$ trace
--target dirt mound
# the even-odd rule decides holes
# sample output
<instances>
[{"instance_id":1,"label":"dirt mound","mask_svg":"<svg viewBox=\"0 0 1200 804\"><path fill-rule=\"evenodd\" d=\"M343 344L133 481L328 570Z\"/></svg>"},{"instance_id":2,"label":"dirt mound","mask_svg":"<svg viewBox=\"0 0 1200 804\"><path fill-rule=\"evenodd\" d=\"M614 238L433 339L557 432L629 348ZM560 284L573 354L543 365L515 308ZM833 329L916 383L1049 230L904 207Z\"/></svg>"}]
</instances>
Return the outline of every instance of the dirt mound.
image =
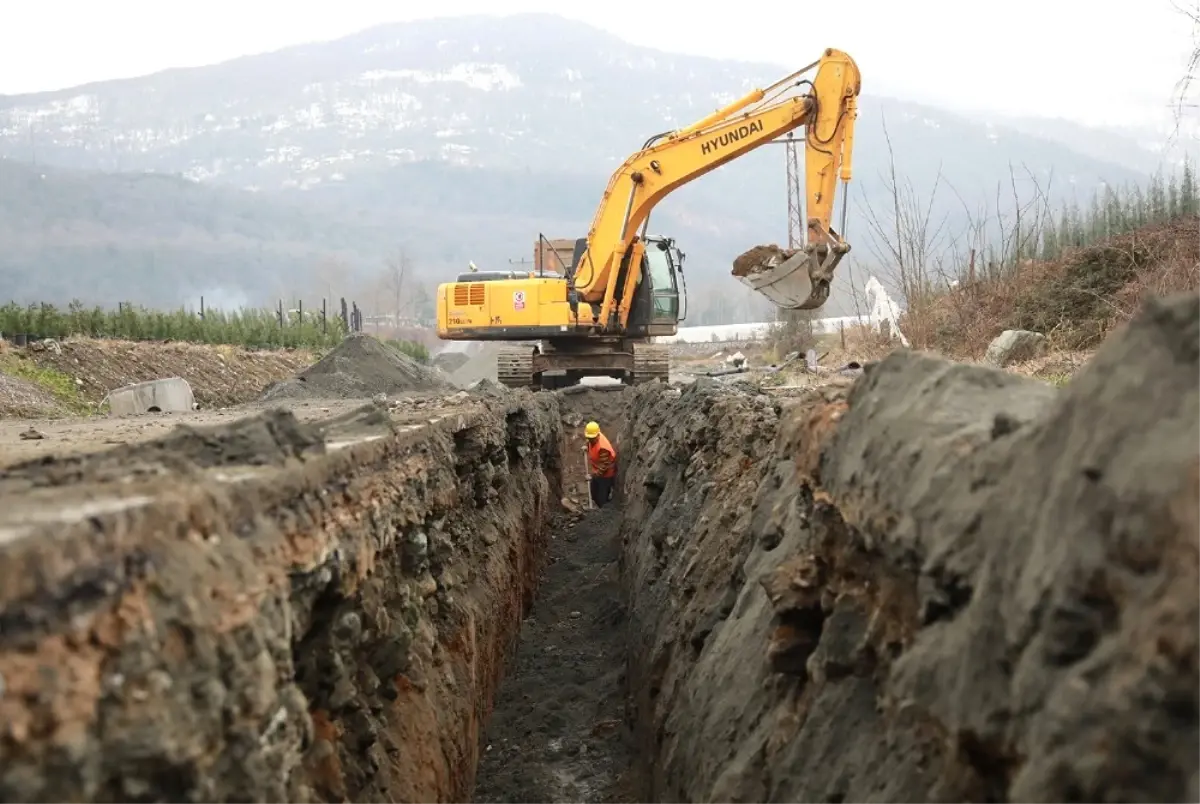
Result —
<instances>
[{"instance_id":1,"label":"dirt mound","mask_svg":"<svg viewBox=\"0 0 1200 804\"><path fill-rule=\"evenodd\" d=\"M761 245L753 247L736 258L733 263L732 275L741 277L750 275L770 269L794 255L799 250L795 249L786 249L773 245Z\"/></svg>"},{"instance_id":2,"label":"dirt mound","mask_svg":"<svg viewBox=\"0 0 1200 804\"><path fill-rule=\"evenodd\" d=\"M264 401L307 398L332 399L367 398L380 394L389 395L409 392L447 390L452 387L435 372L368 335L356 334L348 337L316 363L292 379L281 382L268 388L262 397Z\"/></svg>"},{"instance_id":3,"label":"dirt mound","mask_svg":"<svg viewBox=\"0 0 1200 804\"><path fill-rule=\"evenodd\" d=\"M853 389L815 389L808 399L775 404L766 396L698 384L674 400L670 390L640 387L630 395L622 559L630 622L630 705L646 782L640 800L959 800L1196 800L1200 743L1200 567L1196 539L1200 515L1200 301L1195 294L1151 305L1061 391L1035 380L913 353L897 353L870 367Z\"/></svg>"},{"instance_id":4,"label":"dirt mound","mask_svg":"<svg viewBox=\"0 0 1200 804\"><path fill-rule=\"evenodd\" d=\"M460 388L465 388L480 380L486 380L490 382L497 382L498 375L497 352L501 348L500 344L487 343L483 345L461 365L450 374L450 381Z\"/></svg>"},{"instance_id":5,"label":"dirt mound","mask_svg":"<svg viewBox=\"0 0 1200 804\"><path fill-rule=\"evenodd\" d=\"M291 376L314 361L314 354L305 350L248 350L240 347L172 342L136 342L80 338L59 342L56 347L22 349L23 358L44 369L49 369L73 379L80 398L92 405L98 405L110 391L128 384L176 376L187 380L201 409L232 406L257 399L267 385Z\"/></svg>"}]
</instances>

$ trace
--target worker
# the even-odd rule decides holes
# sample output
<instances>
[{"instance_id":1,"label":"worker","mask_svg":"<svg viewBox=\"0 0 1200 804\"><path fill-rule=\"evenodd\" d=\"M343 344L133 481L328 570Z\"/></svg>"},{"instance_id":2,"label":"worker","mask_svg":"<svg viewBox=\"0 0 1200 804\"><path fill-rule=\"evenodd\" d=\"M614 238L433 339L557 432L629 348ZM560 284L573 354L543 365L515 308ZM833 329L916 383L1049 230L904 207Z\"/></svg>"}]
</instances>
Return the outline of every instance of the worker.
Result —
<instances>
[{"instance_id":1,"label":"worker","mask_svg":"<svg viewBox=\"0 0 1200 804\"><path fill-rule=\"evenodd\" d=\"M589 483L592 501L598 508L602 507L612 499L617 473L617 455L609 440L603 435L597 422L591 421L585 425L585 436L587 444L587 455L590 478Z\"/></svg>"}]
</instances>

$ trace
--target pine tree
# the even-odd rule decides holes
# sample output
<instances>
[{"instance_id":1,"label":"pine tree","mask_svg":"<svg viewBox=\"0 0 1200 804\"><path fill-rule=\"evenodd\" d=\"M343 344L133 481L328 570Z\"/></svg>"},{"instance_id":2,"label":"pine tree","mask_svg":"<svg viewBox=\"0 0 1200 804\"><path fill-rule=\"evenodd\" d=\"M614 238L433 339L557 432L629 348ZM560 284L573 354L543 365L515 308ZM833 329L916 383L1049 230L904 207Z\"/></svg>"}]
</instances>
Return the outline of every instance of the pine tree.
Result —
<instances>
[{"instance_id":1,"label":"pine tree","mask_svg":"<svg viewBox=\"0 0 1200 804\"><path fill-rule=\"evenodd\" d=\"M1064 202L1060 215L1058 230L1058 253L1054 255L1056 257L1061 255L1062 251L1073 246L1073 230L1070 215L1070 210L1067 204Z\"/></svg>"},{"instance_id":2,"label":"pine tree","mask_svg":"<svg viewBox=\"0 0 1200 804\"><path fill-rule=\"evenodd\" d=\"M1131 204L1133 212L1131 218L1131 224L1135 227L1142 227L1147 221L1146 198L1140 186L1135 186L1132 193Z\"/></svg>"},{"instance_id":3,"label":"pine tree","mask_svg":"<svg viewBox=\"0 0 1200 804\"><path fill-rule=\"evenodd\" d=\"M1104 237L1111 237L1123 231L1123 224L1120 199L1118 195L1111 185L1106 185L1104 193Z\"/></svg>"},{"instance_id":4,"label":"pine tree","mask_svg":"<svg viewBox=\"0 0 1200 804\"><path fill-rule=\"evenodd\" d=\"M1180 214L1196 214L1200 209L1198 205L1196 181L1189 158L1185 157L1180 188Z\"/></svg>"},{"instance_id":5,"label":"pine tree","mask_svg":"<svg viewBox=\"0 0 1200 804\"><path fill-rule=\"evenodd\" d=\"M1156 172L1149 183L1147 223L1158 223L1166 218L1166 201L1161 172Z\"/></svg>"},{"instance_id":6,"label":"pine tree","mask_svg":"<svg viewBox=\"0 0 1200 804\"><path fill-rule=\"evenodd\" d=\"M1081 247L1085 244L1086 236L1086 231L1082 211L1077 201L1073 201L1071 209L1071 234L1070 245L1077 247Z\"/></svg>"},{"instance_id":7,"label":"pine tree","mask_svg":"<svg viewBox=\"0 0 1200 804\"><path fill-rule=\"evenodd\" d=\"M1167 189L1166 212L1167 219L1174 219L1180 215L1180 195L1175 176L1171 175Z\"/></svg>"},{"instance_id":8,"label":"pine tree","mask_svg":"<svg viewBox=\"0 0 1200 804\"><path fill-rule=\"evenodd\" d=\"M1099 193L1095 191L1092 195L1088 216L1087 225L1087 240L1089 243L1097 241L1103 238L1105 234L1105 221Z\"/></svg>"},{"instance_id":9,"label":"pine tree","mask_svg":"<svg viewBox=\"0 0 1200 804\"><path fill-rule=\"evenodd\" d=\"M1059 256L1060 251L1059 236L1061 225L1056 225L1051 216L1047 216L1048 218L1047 223L1044 228L1041 240L1041 244L1040 259L1048 261L1055 259Z\"/></svg>"}]
</instances>

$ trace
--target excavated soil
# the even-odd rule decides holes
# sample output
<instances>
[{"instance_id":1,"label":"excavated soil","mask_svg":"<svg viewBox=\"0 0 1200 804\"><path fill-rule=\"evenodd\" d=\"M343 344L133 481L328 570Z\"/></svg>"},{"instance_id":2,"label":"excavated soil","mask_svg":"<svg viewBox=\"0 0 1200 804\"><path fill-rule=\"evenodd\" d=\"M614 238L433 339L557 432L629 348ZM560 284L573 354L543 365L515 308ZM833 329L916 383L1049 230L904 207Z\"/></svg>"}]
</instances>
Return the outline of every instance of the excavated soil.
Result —
<instances>
[{"instance_id":1,"label":"excavated soil","mask_svg":"<svg viewBox=\"0 0 1200 804\"><path fill-rule=\"evenodd\" d=\"M263 400L274 402L290 399L336 399L361 398L415 392L448 390L452 386L434 370L421 364L368 335L356 334L348 337L319 361L293 378L273 385L263 395Z\"/></svg>"},{"instance_id":2,"label":"excavated soil","mask_svg":"<svg viewBox=\"0 0 1200 804\"><path fill-rule=\"evenodd\" d=\"M0 420L0 466L39 457L62 456L100 451L121 445L139 443L167 435L180 425L205 426L230 423L246 416L258 414L270 409L269 405L255 404L225 409L196 411L185 413L154 413L123 417L106 416ZM288 408L301 421L311 421L346 413L363 404L363 400L309 401L291 403ZM43 437L29 440L21 435L32 429Z\"/></svg>"},{"instance_id":3,"label":"excavated soil","mask_svg":"<svg viewBox=\"0 0 1200 804\"><path fill-rule=\"evenodd\" d=\"M760 272L766 269L768 263L773 265L783 261L795 254L797 250L784 249L776 245L759 245L752 248L735 258L731 275L738 276L746 276Z\"/></svg>"},{"instance_id":4,"label":"excavated soil","mask_svg":"<svg viewBox=\"0 0 1200 804\"><path fill-rule=\"evenodd\" d=\"M73 338L58 343L56 348L39 344L16 351L20 356L42 368L52 369L74 379L81 399L97 406L110 391L129 384L177 376L188 381L201 408L208 409L236 405L257 399L268 385L286 379L313 363L314 355L307 350L250 350L239 347L175 342L167 343Z\"/></svg>"},{"instance_id":5,"label":"excavated soil","mask_svg":"<svg viewBox=\"0 0 1200 804\"><path fill-rule=\"evenodd\" d=\"M285 412L269 413L230 425L180 431L164 439L97 454L26 462L0 472L0 800L198 800L380 801L467 800L474 785L478 742L510 646L531 598L561 490L561 415L554 395L510 394L482 399L463 394L442 400L406 400L393 411L374 404L321 423L304 425Z\"/></svg>"},{"instance_id":6,"label":"excavated soil","mask_svg":"<svg viewBox=\"0 0 1200 804\"><path fill-rule=\"evenodd\" d=\"M50 392L33 382L5 374L0 369L0 419L10 418L57 417L66 413L62 406Z\"/></svg>"},{"instance_id":7,"label":"excavated soil","mask_svg":"<svg viewBox=\"0 0 1200 804\"><path fill-rule=\"evenodd\" d=\"M440 369L448 374L452 374L470 360L470 356L464 352L444 352L435 356L432 361L433 365Z\"/></svg>"},{"instance_id":8,"label":"excavated soil","mask_svg":"<svg viewBox=\"0 0 1200 804\"><path fill-rule=\"evenodd\" d=\"M853 387L816 388L791 401L701 381L682 392L647 386L630 393L622 538L622 579L629 618L628 690L642 801L1195 801L1200 794L1200 558L1200 299L1194 294L1148 305L1064 390L995 370L900 351L871 366Z\"/></svg>"}]
</instances>

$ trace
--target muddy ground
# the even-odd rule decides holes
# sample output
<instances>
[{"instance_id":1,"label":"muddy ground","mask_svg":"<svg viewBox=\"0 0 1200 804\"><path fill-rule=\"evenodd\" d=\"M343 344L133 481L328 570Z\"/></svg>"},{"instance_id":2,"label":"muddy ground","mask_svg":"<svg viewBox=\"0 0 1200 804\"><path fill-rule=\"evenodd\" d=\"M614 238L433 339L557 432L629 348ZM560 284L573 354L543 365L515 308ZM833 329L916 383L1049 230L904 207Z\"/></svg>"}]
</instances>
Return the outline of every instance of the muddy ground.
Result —
<instances>
[{"instance_id":1,"label":"muddy ground","mask_svg":"<svg viewBox=\"0 0 1200 804\"><path fill-rule=\"evenodd\" d=\"M547 562L532 609L522 624L517 652L497 695L497 704L484 736L474 802L520 802L633 801L625 774L630 766L630 746L624 723L623 691L625 647L624 615L617 572L617 511L608 507L579 515L560 516L547 549Z\"/></svg>"},{"instance_id":2,"label":"muddy ground","mask_svg":"<svg viewBox=\"0 0 1200 804\"><path fill-rule=\"evenodd\" d=\"M619 386L575 387L557 394L563 430L562 463L563 512L556 518L546 550L546 565L496 699L496 708L480 746L480 767L474 802L517 802L632 801L634 786L628 774L631 766L629 734L624 721L625 620L619 582L618 507L589 510L583 426L595 419L619 448L625 394Z\"/></svg>"}]
</instances>

